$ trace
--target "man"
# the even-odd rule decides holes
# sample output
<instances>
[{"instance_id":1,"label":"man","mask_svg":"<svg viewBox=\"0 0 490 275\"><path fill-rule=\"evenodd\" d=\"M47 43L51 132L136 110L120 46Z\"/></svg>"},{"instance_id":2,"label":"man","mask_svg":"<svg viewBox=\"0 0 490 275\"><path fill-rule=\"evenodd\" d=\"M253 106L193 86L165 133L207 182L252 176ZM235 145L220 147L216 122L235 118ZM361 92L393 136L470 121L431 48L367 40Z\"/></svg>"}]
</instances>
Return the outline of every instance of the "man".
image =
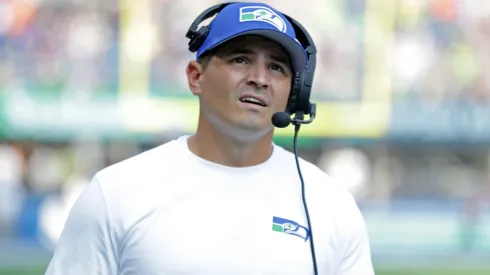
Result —
<instances>
[{"instance_id":1,"label":"man","mask_svg":"<svg viewBox=\"0 0 490 275\"><path fill-rule=\"evenodd\" d=\"M228 4L212 21L209 34L197 53L197 60L190 61L186 70L189 88L199 100L200 110L197 130L192 136L184 136L100 171L73 207L46 274L231 274L235 275L266 274L313 274L312 254L310 250L310 235L301 198L301 188L293 154L272 143L273 134L272 115L285 109L290 91L293 73L304 69L307 63L305 51L296 41L292 26L283 15L269 6L259 3ZM306 194L311 220L318 274L345 275L374 275L371 261L369 243L363 218L352 196L342 187L335 183L313 164L300 160L306 187ZM240 12L259 8L270 11L272 20L239 20Z\"/></svg>"}]
</instances>

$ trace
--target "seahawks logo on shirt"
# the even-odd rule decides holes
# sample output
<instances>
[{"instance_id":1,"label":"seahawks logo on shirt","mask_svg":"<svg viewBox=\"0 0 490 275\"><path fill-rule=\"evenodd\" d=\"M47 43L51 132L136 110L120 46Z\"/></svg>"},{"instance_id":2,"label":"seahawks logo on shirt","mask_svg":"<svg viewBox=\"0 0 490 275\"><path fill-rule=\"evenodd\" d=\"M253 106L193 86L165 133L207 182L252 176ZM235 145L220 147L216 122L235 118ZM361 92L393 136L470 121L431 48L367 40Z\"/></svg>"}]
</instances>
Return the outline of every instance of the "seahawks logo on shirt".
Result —
<instances>
[{"instance_id":1,"label":"seahawks logo on shirt","mask_svg":"<svg viewBox=\"0 0 490 275\"><path fill-rule=\"evenodd\" d=\"M258 21L268 23L276 27L280 32L286 32L287 27L285 22L280 16L270 9L266 7L260 6L250 6L248 7L242 7L240 10L240 22Z\"/></svg>"},{"instance_id":2,"label":"seahawks logo on shirt","mask_svg":"<svg viewBox=\"0 0 490 275\"><path fill-rule=\"evenodd\" d=\"M308 240L310 234L308 229L305 227L291 220L273 216L273 225L272 230L274 231L292 235L302 238L305 242Z\"/></svg>"}]
</instances>

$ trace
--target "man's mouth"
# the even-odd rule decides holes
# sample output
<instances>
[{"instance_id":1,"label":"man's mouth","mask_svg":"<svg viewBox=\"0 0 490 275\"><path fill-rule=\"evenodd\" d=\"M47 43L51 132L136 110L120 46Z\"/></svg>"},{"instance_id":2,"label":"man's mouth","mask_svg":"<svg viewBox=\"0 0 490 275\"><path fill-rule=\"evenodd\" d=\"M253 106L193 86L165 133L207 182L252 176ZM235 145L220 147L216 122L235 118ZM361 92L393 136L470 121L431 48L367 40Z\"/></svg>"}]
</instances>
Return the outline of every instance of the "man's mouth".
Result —
<instances>
[{"instance_id":1,"label":"man's mouth","mask_svg":"<svg viewBox=\"0 0 490 275\"><path fill-rule=\"evenodd\" d=\"M252 104L257 105L262 107L266 107L267 106L264 102L257 98L249 96L244 96L244 97L239 98L240 102Z\"/></svg>"}]
</instances>

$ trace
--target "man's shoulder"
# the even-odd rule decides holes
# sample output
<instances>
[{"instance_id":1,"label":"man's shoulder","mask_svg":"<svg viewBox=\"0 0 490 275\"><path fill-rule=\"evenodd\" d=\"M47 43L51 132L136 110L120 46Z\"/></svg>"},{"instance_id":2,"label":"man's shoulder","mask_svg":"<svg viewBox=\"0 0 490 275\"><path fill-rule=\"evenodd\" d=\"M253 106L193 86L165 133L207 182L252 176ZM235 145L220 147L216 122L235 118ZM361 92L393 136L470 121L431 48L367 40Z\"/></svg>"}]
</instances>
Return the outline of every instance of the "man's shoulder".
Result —
<instances>
[{"instance_id":1,"label":"man's shoulder","mask_svg":"<svg viewBox=\"0 0 490 275\"><path fill-rule=\"evenodd\" d=\"M121 179L134 177L138 177L150 174L156 171L164 171L166 167L174 163L181 152L181 141L175 139L164 143L158 146L108 166L96 173L96 176L99 181L104 181L116 179Z\"/></svg>"},{"instance_id":2,"label":"man's shoulder","mask_svg":"<svg viewBox=\"0 0 490 275\"><path fill-rule=\"evenodd\" d=\"M318 188L321 193L334 194L339 194L345 199L350 200L351 193L347 189L345 184L340 181L329 175L314 163L303 158L298 157L300 169L305 182L305 184L314 186ZM298 173L296 165L294 153L290 151L278 146L281 161L287 162L291 168L289 172Z\"/></svg>"},{"instance_id":3,"label":"man's shoulder","mask_svg":"<svg viewBox=\"0 0 490 275\"><path fill-rule=\"evenodd\" d=\"M154 196L161 196L164 191L168 191L172 178L180 173L179 169L182 165L178 159L182 152L182 144L180 140L172 140L156 147L109 166L99 171L94 175L93 180L100 188L110 212L115 216L127 210L132 213L137 216L143 211L160 199ZM129 200L135 203L130 204L133 210L128 210L128 204Z\"/></svg>"},{"instance_id":4,"label":"man's shoulder","mask_svg":"<svg viewBox=\"0 0 490 275\"><path fill-rule=\"evenodd\" d=\"M335 231L342 242L348 242L351 237L364 230L364 223L363 218L355 198L345 183L325 172L313 162L300 158L298 158L305 186L307 191L308 201L311 208L312 215L318 216L318 220L323 221L320 226L330 227L333 223L338 230ZM292 177L297 177L297 169L294 158L294 153L284 149L280 156L284 166L287 166L287 173ZM290 163L294 164L293 168Z\"/></svg>"}]
</instances>

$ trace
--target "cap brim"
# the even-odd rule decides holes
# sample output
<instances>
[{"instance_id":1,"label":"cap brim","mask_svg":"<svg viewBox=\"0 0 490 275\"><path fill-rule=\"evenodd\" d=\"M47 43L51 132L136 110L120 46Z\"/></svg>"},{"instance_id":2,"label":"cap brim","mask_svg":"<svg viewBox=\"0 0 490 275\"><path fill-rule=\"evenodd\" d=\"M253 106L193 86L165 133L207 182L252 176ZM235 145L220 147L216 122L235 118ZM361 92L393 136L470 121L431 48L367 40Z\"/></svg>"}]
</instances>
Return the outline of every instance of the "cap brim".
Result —
<instances>
[{"instance_id":1,"label":"cap brim","mask_svg":"<svg viewBox=\"0 0 490 275\"><path fill-rule=\"evenodd\" d=\"M282 32L269 29L255 29L242 32L227 38L217 43L210 48L211 49L240 36L247 35L257 35L265 37L280 44L286 51L290 57L292 65L292 69L296 72L300 72L304 70L307 64L307 56L306 52L299 42L294 40Z\"/></svg>"}]
</instances>

